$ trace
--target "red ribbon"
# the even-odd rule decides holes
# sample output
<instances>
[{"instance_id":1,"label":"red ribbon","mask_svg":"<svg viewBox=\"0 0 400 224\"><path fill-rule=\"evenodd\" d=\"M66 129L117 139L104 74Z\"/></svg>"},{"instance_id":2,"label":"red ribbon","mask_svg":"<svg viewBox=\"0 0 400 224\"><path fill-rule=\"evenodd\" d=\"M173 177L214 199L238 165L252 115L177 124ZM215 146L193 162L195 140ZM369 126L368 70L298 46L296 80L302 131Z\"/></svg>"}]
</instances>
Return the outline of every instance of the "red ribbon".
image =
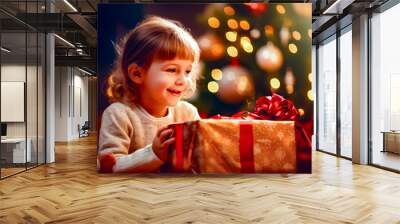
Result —
<instances>
[{"instance_id":1,"label":"red ribbon","mask_svg":"<svg viewBox=\"0 0 400 224\"><path fill-rule=\"evenodd\" d=\"M175 145L176 161L175 168L177 172L182 172L183 170L184 157L183 148L183 123L181 123L176 125L175 126Z\"/></svg>"},{"instance_id":2,"label":"red ribbon","mask_svg":"<svg viewBox=\"0 0 400 224\"><path fill-rule=\"evenodd\" d=\"M253 148L253 135L252 124L249 122L240 122L239 126L240 128L240 136L239 141L240 157L241 169L241 173L254 173L255 171L254 157Z\"/></svg>"},{"instance_id":3,"label":"red ribbon","mask_svg":"<svg viewBox=\"0 0 400 224\"><path fill-rule=\"evenodd\" d=\"M312 169L311 152L311 142L304 129L297 121L295 124L295 128L296 150L297 148L296 153L297 173L311 173Z\"/></svg>"}]
</instances>

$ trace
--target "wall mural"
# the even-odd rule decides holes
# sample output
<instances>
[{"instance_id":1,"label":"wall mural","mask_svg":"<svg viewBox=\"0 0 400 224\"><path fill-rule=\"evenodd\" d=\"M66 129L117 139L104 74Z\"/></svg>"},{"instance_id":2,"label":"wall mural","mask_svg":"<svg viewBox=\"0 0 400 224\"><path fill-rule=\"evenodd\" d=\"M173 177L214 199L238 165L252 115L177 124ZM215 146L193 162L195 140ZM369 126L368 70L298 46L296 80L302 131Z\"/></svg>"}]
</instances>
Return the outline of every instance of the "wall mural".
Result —
<instances>
[{"instance_id":1,"label":"wall mural","mask_svg":"<svg viewBox=\"0 0 400 224\"><path fill-rule=\"evenodd\" d=\"M313 107L311 63L311 3L280 4L256 3L231 4L225 3L210 3L206 4L100 4L98 8L98 109L98 171L106 173L191 173L195 174L210 173L311 173L311 135L313 131Z\"/></svg>"}]
</instances>

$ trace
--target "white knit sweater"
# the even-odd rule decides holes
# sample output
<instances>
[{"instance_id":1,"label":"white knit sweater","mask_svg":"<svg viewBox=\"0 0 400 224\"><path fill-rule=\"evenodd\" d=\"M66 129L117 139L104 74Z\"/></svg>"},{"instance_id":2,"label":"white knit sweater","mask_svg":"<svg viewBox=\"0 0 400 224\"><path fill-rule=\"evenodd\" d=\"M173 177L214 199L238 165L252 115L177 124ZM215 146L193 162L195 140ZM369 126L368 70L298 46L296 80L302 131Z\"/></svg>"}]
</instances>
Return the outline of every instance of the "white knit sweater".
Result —
<instances>
[{"instance_id":1,"label":"white knit sweater","mask_svg":"<svg viewBox=\"0 0 400 224\"><path fill-rule=\"evenodd\" d=\"M189 103L181 100L175 107L168 107L168 113L165 117L157 118L148 113L144 108L137 104L129 105L121 103L114 103L107 107L102 116L102 121L99 136L99 155L111 152L116 156L117 161L113 168L113 172L156 172L163 163L152 150L152 143L158 129L162 127L173 123L182 122L200 119L197 109Z\"/></svg>"}]
</instances>

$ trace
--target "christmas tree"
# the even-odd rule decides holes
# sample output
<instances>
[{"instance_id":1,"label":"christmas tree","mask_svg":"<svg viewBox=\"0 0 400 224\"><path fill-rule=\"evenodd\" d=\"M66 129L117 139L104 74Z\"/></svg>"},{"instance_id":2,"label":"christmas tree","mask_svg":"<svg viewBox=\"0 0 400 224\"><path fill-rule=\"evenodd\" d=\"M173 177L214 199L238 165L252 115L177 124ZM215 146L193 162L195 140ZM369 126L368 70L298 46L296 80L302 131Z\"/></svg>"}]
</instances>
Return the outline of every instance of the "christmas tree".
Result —
<instances>
[{"instance_id":1,"label":"christmas tree","mask_svg":"<svg viewBox=\"0 0 400 224\"><path fill-rule=\"evenodd\" d=\"M298 110L302 121L312 120L313 106L311 67L311 4L300 3L289 4L245 3L247 4L210 4L202 15L198 17L198 22L205 27L208 31L198 38L198 42L201 49L201 78L198 82L199 87L196 94L189 100L197 106L203 117L208 117L216 114L231 115L239 111L247 110L251 111L258 97L269 95L276 93L292 101Z\"/></svg>"}]
</instances>

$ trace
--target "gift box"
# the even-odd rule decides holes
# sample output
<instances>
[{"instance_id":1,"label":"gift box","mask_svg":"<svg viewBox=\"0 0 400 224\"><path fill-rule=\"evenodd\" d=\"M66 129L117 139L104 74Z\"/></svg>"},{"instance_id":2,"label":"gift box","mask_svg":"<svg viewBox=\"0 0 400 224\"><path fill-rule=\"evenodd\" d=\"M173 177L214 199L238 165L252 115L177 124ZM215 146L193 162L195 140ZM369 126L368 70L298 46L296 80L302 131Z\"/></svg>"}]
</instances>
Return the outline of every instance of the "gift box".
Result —
<instances>
[{"instance_id":1,"label":"gift box","mask_svg":"<svg viewBox=\"0 0 400 224\"><path fill-rule=\"evenodd\" d=\"M167 161L161 167L159 172L195 173L311 173L311 143L306 133L297 119L298 113L291 102L278 95L259 98L256 102L255 110L251 112L240 112L230 117L218 115L209 119L169 125L173 128L176 141L169 149ZM112 152L98 156L99 171L107 173L113 172L113 167L117 161Z\"/></svg>"},{"instance_id":2,"label":"gift box","mask_svg":"<svg viewBox=\"0 0 400 224\"><path fill-rule=\"evenodd\" d=\"M214 173L300 173L308 172L310 169L304 169L304 164L308 157L302 158L302 152L296 136L296 124L292 121L246 120L224 120L204 119L199 121L172 125L175 131L176 143L170 149L169 157L166 163L163 167L162 172ZM301 137L301 132L297 134Z\"/></svg>"},{"instance_id":3,"label":"gift box","mask_svg":"<svg viewBox=\"0 0 400 224\"><path fill-rule=\"evenodd\" d=\"M270 97L261 98L257 101L255 112L241 112L231 117L216 116L211 119L203 119L199 121L176 124L170 125L175 131L176 143L170 147L168 160L161 170L162 172L215 173L311 173L311 143L300 124L296 121L297 112L291 103L278 95Z\"/></svg>"},{"instance_id":4,"label":"gift box","mask_svg":"<svg viewBox=\"0 0 400 224\"><path fill-rule=\"evenodd\" d=\"M250 121L246 120L211 120L203 120L199 122L197 140L193 150L194 158L193 167L200 173L275 173L277 172L290 173L296 172L296 149L294 129L294 122L288 121L279 121L257 120Z\"/></svg>"}]
</instances>

